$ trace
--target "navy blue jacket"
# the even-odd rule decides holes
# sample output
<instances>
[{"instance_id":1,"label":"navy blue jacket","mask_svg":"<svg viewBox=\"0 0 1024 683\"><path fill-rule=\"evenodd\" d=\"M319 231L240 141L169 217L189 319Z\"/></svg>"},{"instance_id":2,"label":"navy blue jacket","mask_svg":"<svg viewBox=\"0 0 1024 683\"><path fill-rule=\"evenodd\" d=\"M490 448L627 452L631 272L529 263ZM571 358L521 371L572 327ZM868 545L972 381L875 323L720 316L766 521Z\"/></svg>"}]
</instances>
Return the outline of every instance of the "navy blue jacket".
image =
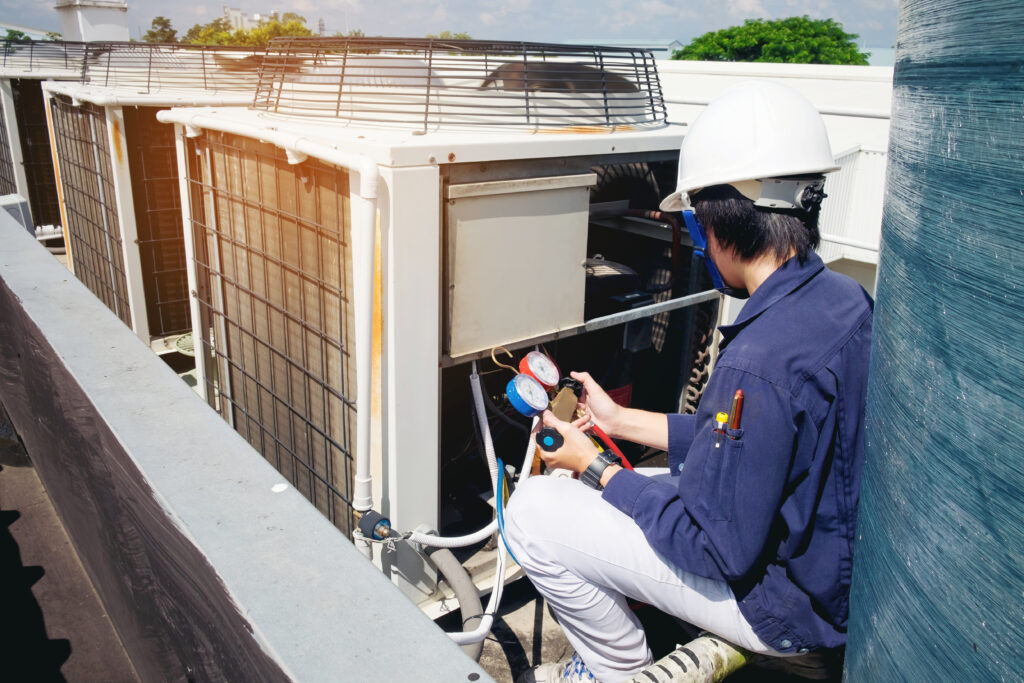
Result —
<instances>
[{"instance_id":1,"label":"navy blue jacket","mask_svg":"<svg viewBox=\"0 0 1024 683\"><path fill-rule=\"evenodd\" d=\"M755 290L734 325L722 326L721 350L696 415L669 415L669 463L679 476L678 487L623 470L613 476L602 496L636 521L655 550L684 571L730 583L741 610L762 641L781 652L794 652L837 646L845 642L852 557L864 440L863 419L866 398L873 303L855 281L827 269L815 253L803 263L791 258ZM720 436L715 432L715 413L728 412L736 389L745 392L739 427Z\"/></svg>"}]
</instances>

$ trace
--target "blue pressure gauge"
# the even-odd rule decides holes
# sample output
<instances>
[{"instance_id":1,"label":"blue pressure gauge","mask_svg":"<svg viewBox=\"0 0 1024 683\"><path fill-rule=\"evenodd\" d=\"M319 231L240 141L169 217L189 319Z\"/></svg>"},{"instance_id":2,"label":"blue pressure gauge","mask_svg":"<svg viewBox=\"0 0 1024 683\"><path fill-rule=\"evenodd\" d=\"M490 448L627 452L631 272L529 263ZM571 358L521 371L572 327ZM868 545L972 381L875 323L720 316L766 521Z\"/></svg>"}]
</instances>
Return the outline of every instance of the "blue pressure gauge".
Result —
<instances>
[{"instance_id":1,"label":"blue pressure gauge","mask_svg":"<svg viewBox=\"0 0 1024 683\"><path fill-rule=\"evenodd\" d=\"M534 378L524 374L519 374L507 383L506 393L511 404L519 413L526 417L533 417L539 414L548 407L549 399L546 391L542 385Z\"/></svg>"}]
</instances>

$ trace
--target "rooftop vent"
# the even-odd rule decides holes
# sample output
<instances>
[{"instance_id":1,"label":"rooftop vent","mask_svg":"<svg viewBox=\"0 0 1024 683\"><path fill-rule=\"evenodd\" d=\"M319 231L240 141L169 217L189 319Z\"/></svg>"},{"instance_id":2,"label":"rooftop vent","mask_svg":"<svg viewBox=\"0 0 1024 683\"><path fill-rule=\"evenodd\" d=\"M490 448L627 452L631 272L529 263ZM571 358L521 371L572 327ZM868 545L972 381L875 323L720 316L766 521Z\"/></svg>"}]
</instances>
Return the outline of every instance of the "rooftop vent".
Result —
<instances>
[{"instance_id":1,"label":"rooftop vent","mask_svg":"<svg viewBox=\"0 0 1024 683\"><path fill-rule=\"evenodd\" d=\"M280 38L269 45L255 101L256 108L282 114L418 127L424 131L447 126L596 127L603 129L665 123L666 112L654 58L650 52L640 49L487 41L418 39L310 39Z\"/></svg>"}]
</instances>

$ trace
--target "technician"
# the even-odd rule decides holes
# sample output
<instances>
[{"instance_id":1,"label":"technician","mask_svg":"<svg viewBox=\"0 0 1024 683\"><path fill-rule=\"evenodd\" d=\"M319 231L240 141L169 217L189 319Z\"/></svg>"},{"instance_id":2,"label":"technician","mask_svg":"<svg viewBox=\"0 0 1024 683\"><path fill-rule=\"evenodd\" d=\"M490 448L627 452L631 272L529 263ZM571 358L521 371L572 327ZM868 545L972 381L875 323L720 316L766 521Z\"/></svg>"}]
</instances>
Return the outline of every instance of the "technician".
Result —
<instances>
[{"instance_id":1,"label":"technician","mask_svg":"<svg viewBox=\"0 0 1024 683\"><path fill-rule=\"evenodd\" d=\"M625 680L653 662L643 629L627 605L626 596L648 603L753 652L785 656L844 645L864 435L863 426L872 320L872 300L855 281L827 269L815 251L824 173L836 170L823 121L812 105L796 91L776 83L753 81L731 88L710 104L690 128L680 150L677 191L662 202L662 210L682 211L698 249L706 242L706 263L716 285L726 294L748 299L734 324L721 326L720 353L695 415L658 414L617 406L587 373L572 374L584 384L581 418L571 425L545 412L543 422L562 433L566 445L543 456L549 466L579 472L579 478L531 477L511 497L504 519L509 544L530 579L548 602L575 651L570 660L535 668L532 680ZM654 477L622 469L612 455L600 454L579 428L591 420L615 437L667 450L671 476ZM733 408L737 390L744 392L741 408Z\"/></svg>"}]
</instances>

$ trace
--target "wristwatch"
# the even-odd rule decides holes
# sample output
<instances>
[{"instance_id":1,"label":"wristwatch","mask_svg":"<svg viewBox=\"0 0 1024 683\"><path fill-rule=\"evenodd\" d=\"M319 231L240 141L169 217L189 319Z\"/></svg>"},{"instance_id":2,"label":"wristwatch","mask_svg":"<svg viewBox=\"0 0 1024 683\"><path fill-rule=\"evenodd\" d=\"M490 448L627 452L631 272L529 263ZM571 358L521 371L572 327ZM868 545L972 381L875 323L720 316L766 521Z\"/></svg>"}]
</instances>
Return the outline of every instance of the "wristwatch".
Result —
<instances>
[{"instance_id":1,"label":"wristwatch","mask_svg":"<svg viewBox=\"0 0 1024 683\"><path fill-rule=\"evenodd\" d=\"M621 465L621 459L616 455L608 451L602 451L579 476L579 480L586 485L597 490L602 490L603 488L600 483L601 478L606 468L611 465Z\"/></svg>"}]
</instances>

